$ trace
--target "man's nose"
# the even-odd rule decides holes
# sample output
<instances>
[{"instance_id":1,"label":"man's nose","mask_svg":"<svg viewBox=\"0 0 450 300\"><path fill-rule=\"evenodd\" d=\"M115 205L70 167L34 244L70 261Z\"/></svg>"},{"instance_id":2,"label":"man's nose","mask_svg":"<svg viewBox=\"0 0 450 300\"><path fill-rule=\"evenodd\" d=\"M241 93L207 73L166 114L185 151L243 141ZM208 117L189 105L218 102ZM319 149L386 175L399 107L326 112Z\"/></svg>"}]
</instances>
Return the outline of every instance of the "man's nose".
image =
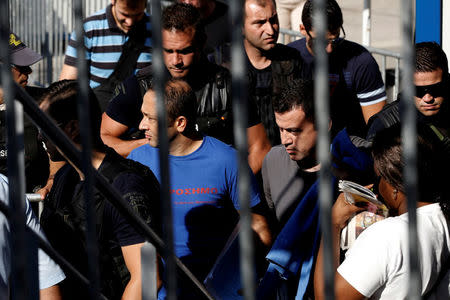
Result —
<instances>
[{"instance_id":1,"label":"man's nose","mask_svg":"<svg viewBox=\"0 0 450 300\"><path fill-rule=\"evenodd\" d=\"M434 98L431 94L427 93L428 94L425 94L422 98L423 101L427 103L431 103L434 102Z\"/></svg>"},{"instance_id":2,"label":"man's nose","mask_svg":"<svg viewBox=\"0 0 450 300\"><path fill-rule=\"evenodd\" d=\"M292 144L292 139L289 134L285 131L281 131L280 134L281 142L283 145L287 145Z\"/></svg>"},{"instance_id":3,"label":"man's nose","mask_svg":"<svg viewBox=\"0 0 450 300\"><path fill-rule=\"evenodd\" d=\"M276 33L275 32L274 25L269 22L267 22L265 27L265 31L267 35L272 36Z\"/></svg>"},{"instance_id":4,"label":"man's nose","mask_svg":"<svg viewBox=\"0 0 450 300\"><path fill-rule=\"evenodd\" d=\"M172 64L175 66L183 65L183 63L182 56L180 54L176 53L174 53L172 59Z\"/></svg>"}]
</instances>

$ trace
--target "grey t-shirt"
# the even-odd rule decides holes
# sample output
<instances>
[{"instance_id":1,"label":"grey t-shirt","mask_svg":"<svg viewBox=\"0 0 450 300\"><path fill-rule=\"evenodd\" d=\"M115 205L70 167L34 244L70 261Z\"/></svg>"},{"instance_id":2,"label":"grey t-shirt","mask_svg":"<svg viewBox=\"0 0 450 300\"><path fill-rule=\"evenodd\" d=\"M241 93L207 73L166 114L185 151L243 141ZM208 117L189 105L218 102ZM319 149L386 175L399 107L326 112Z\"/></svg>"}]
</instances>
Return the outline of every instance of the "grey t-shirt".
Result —
<instances>
[{"instance_id":1,"label":"grey t-shirt","mask_svg":"<svg viewBox=\"0 0 450 300\"><path fill-rule=\"evenodd\" d=\"M317 172L305 172L299 167L296 161L291 160L283 145L273 146L263 161L262 171L264 194L269 206L274 212L279 226L279 231L284 226L302 198L317 179Z\"/></svg>"}]
</instances>

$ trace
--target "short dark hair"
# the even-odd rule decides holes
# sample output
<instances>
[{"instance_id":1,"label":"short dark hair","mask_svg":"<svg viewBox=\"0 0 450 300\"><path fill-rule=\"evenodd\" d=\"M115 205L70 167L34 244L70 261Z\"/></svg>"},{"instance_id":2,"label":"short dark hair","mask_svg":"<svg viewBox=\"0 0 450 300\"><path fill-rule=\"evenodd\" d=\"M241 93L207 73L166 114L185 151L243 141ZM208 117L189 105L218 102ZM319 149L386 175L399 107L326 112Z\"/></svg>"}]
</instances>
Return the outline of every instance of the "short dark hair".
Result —
<instances>
[{"instance_id":1,"label":"short dark hair","mask_svg":"<svg viewBox=\"0 0 450 300\"><path fill-rule=\"evenodd\" d=\"M435 42L422 42L415 45L416 57L416 61L415 72L431 72L436 70L440 68L443 72L443 76L447 76L448 72L448 62L447 57L445 53L442 49L440 45Z\"/></svg>"},{"instance_id":2,"label":"short dark hair","mask_svg":"<svg viewBox=\"0 0 450 300\"><path fill-rule=\"evenodd\" d=\"M439 202L442 208L447 211L447 218L449 212L450 206L447 188L447 177L443 174L442 170L448 170L449 164L449 155L443 143L438 138L436 134L426 124L418 123L417 132L417 161L418 183L419 201L430 202ZM403 181L403 170L405 164L402 155L402 142L400 124L380 131L376 136L372 148L372 154L374 161L374 166L379 175L393 187L405 194L405 189Z\"/></svg>"},{"instance_id":3,"label":"short dark hair","mask_svg":"<svg viewBox=\"0 0 450 300\"><path fill-rule=\"evenodd\" d=\"M326 14L328 22L328 26L327 28L328 32L335 32L340 29L343 25L343 17L341 9L338 4L335 0L327 0L326 7ZM311 31L313 27L313 4L314 0L307 0L304 6L302 13L302 22L305 27L306 31Z\"/></svg>"},{"instance_id":4,"label":"short dark hair","mask_svg":"<svg viewBox=\"0 0 450 300\"><path fill-rule=\"evenodd\" d=\"M281 90L279 94L274 97L272 102L274 110L274 112L281 113L287 112L292 110L298 107L301 107L305 114L306 119L314 123L315 122L314 97L314 86L312 80L298 79L294 79L290 82Z\"/></svg>"},{"instance_id":5,"label":"short dark hair","mask_svg":"<svg viewBox=\"0 0 450 300\"><path fill-rule=\"evenodd\" d=\"M195 93L188 83L181 79L176 79L172 78L166 82L165 91L165 101L168 119L171 122L175 121L176 117L183 116L187 119L187 131L194 130L196 122L197 110L197 99Z\"/></svg>"},{"instance_id":6,"label":"short dark hair","mask_svg":"<svg viewBox=\"0 0 450 300\"><path fill-rule=\"evenodd\" d=\"M249 1L255 1L259 6L264 7L269 1L273 3L273 4L276 9L276 1L274 0L246 0L242 1L242 11L243 23L245 23L246 13L246 9L245 11L246 5L246 3Z\"/></svg>"},{"instance_id":7,"label":"short dark hair","mask_svg":"<svg viewBox=\"0 0 450 300\"><path fill-rule=\"evenodd\" d=\"M206 40L206 35L203 22L201 21L201 17L198 9L191 5L183 3L177 2L167 7L163 10L162 17L162 28L169 31L174 30L183 32L192 27L195 31L194 42L197 47L202 47Z\"/></svg>"},{"instance_id":8,"label":"short dark hair","mask_svg":"<svg viewBox=\"0 0 450 300\"><path fill-rule=\"evenodd\" d=\"M74 80L62 80L53 83L47 88L47 92L41 97L41 107L57 124L66 125L72 120L79 121L77 108L79 88L78 82ZM103 148L104 144L100 137L101 115L101 110L97 98L93 92L89 87L89 94L90 126L90 130L93 146L95 149L99 150ZM81 139L79 136L74 139L74 143L81 143Z\"/></svg>"}]
</instances>

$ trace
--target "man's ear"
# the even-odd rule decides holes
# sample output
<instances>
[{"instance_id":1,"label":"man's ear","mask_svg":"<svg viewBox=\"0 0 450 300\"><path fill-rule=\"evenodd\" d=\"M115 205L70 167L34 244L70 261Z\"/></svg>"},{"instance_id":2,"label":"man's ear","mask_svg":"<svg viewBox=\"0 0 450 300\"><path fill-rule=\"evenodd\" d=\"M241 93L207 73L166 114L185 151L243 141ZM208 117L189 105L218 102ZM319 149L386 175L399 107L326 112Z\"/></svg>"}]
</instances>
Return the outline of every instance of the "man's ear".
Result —
<instances>
[{"instance_id":1,"label":"man's ear","mask_svg":"<svg viewBox=\"0 0 450 300\"><path fill-rule=\"evenodd\" d=\"M332 125L332 121L330 118L329 122L328 131L331 131Z\"/></svg>"},{"instance_id":2,"label":"man's ear","mask_svg":"<svg viewBox=\"0 0 450 300\"><path fill-rule=\"evenodd\" d=\"M80 134L79 122L76 120L71 120L65 125L63 129L64 131L72 141L76 141L78 138Z\"/></svg>"},{"instance_id":3,"label":"man's ear","mask_svg":"<svg viewBox=\"0 0 450 300\"><path fill-rule=\"evenodd\" d=\"M176 126L177 131L181 133L185 131L187 125L187 121L186 117L182 116L178 116L180 117L177 117L174 123L175 128Z\"/></svg>"},{"instance_id":4,"label":"man's ear","mask_svg":"<svg viewBox=\"0 0 450 300\"><path fill-rule=\"evenodd\" d=\"M302 24L300 24L300 28L299 26L300 32L301 34L306 37L307 36L307 32L305 26Z\"/></svg>"}]
</instances>

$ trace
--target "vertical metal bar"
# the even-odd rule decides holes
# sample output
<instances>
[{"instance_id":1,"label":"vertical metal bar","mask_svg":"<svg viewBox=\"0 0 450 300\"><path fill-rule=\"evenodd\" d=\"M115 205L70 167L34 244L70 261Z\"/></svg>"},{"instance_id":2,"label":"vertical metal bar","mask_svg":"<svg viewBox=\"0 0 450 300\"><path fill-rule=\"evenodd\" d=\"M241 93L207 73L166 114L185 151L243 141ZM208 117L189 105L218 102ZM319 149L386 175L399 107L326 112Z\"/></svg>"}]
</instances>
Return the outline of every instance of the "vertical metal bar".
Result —
<instances>
[{"instance_id":1,"label":"vertical metal bar","mask_svg":"<svg viewBox=\"0 0 450 300\"><path fill-rule=\"evenodd\" d=\"M170 174L168 157L169 149L167 134L167 124L166 111L164 97L165 75L165 67L163 63L162 44L161 7L160 1L151 1L152 17L152 42L153 44L152 59L155 86L154 87L157 98L158 126L159 145L159 155L161 175L161 200L163 213L164 239L167 246L167 251L163 257L167 257L165 275L165 282L167 290L167 297L169 300L176 299L176 291L177 287L176 276L176 268L175 261L168 253L174 253L173 236L172 207L172 203L169 190L170 184Z\"/></svg>"},{"instance_id":2,"label":"vertical metal bar","mask_svg":"<svg viewBox=\"0 0 450 300\"><path fill-rule=\"evenodd\" d=\"M385 83L385 87L387 86L386 81L386 57L387 57L386 55L382 55L381 68L382 72L381 73L383 82Z\"/></svg>"},{"instance_id":3,"label":"vertical metal bar","mask_svg":"<svg viewBox=\"0 0 450 300\"><path fill-rule=\"evenodd\" d=\"M364 0L364 6L362 16L362 44L366 46L370 46L371 42L371 0Z\"/></svg>"},{"instance_id":4,"label":"vertical metal bar","mask_svg":"<svg viewBox=\"0 0 450 300\"><path fill-rule=\"evenodd\" d=\"M156 250L154 246L150 243L146 242L141 249L142 286L142 300L157 300L157 291L156 287L157 281L157 265L156 261L157 259Z\"/></svg>"},{"instance_id":5,"label":"vertical metal bar","mask_svg":"<svg viewBox=\"0 0 450 300\"><path fill-rule=\"evenodd\" d=\"M5 103L7 108L6 112L7 140L8 157L7 162L9 181L9 205L14 213L11 217L10 221L11 231L11 253L14 253L11 264L11 294L13 299L25 299L27 288L27 273L26 254L25 231L25 203L23 198L25 193L24 180L25 180L24 171L23 125L23 114L20 105L16 105L12 75L10 70L9 43L9 1L0 1L0 58L4 63L0 65L1 71L1 79Z\"/></svg>"},{"instance_id":6,"label":"vertical metal bar","mask_svg":"<svg viewBox=\"0 0 450 300\"><path fill-rule=\"evenodd\" d=\"M245 55L242 39L242 32L243 14L242 9L244 0L232 0L230 3L230 14L232 25L232 41L231 52L232 62L231 66L232 82L233 110L235 146L238 152L239 175L238 186L239 195L240 215L241 231L239 237L240 249L241 277L244 299L248 300L255 299L256 286L255 288L256 277L254 265L253 233L251 228L250 197L250 175L248 171L247 155L248 145L246 130L248 116L247 93L247 83Z\"/></svg>"},{"instance_id":7,"label":"vertical metal bar","mask_svg":"<svg viewBox=\"0 0 450 300\"><path fill-rule=\"evenodd\" d=\"M326 52L326 41L325 37L327 28L326 5L326 0L315 0L313 8L313 24L317 37L317 47L315 47L315 74L316 74L314 86L315 98L315 114L318 131L317 150L319 160L321 167L319 174L319 194L320 216L321 227L324 250L323 254L324 264L324 283L326 299L334 299L334 276L333 259L332 238L331 209L333 201L332 196L331 173L331 165L329 153L330 139L328 129L330 117L329 102L328 61L328 56Z\"/></svg>"},{"instance_id":8,"label":"vertical metal bar","mask_svg":"<svg viewBox=\"0 0 450 300\"><path fill-rule=\"evenodd\" d=\"M89 269L89 277L91 284L89 288L89 293L90 299L98 299L100 287L99 279L98 258L97 238L96 233L96 222L95 205L93 197L93 178L91 162L91 152L92 148L90 134L90 126L89 83L87 66L87 62L85 58L85 54L83 20L83 6L82 0L77 0L74 4L77 43L77 67L79 87L78 104L78 113L82 147L82 171L85 177L84 194L86 209L86 224L87 222L86 240Z\"/></svg>"},{"instance_id":9,"label":"vertical metal bar","mask_svg":"<svg viewBox=\"0 0 450 300\"><path fill-rule=\"evenodd\" d=\"M395 83L393 91L394 95L393 94L394 98L397 98L399 89L400 87L400 60L398 57L396 61L395 72Z\"/></svg>"},{"instance_id":10,"label":"vertical metal bar","mask_svg":"<svg viewBox=\"0 0 450 300\"><path fill-rule=\"evenodd\" d=\"M402 7L403 12L402 17L402 54L404 61L404 72L402 78L402 86L405 108L404 121L402 124L402 140L403 156L405 163L403 174L408 206L409 231L408 235L409 245L409 259L410 269L409 280L408 299L416 300L421 299L421 293L422 287L419 269L418 252L417 219L416 209L417 201L417 146L416 109L413 101L414 97L413 73L415 64L412 35L412 1L408 0L402 0Z\"/></svg>"}]
</instances>

